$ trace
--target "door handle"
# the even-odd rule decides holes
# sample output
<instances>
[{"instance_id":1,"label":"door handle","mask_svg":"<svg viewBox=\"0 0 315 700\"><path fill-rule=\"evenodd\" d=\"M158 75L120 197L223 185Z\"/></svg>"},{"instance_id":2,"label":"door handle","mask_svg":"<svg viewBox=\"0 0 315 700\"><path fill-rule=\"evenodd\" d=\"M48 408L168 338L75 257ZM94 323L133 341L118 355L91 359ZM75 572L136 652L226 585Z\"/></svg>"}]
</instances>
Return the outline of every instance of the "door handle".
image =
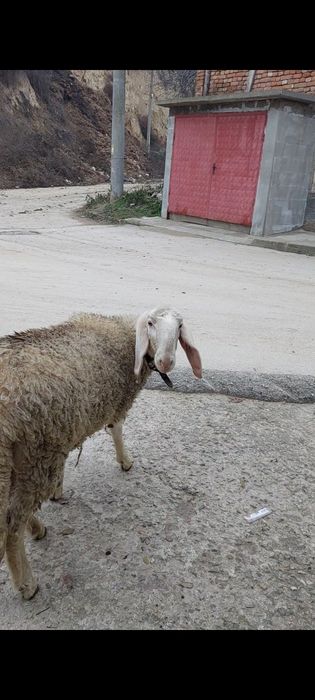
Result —
<instances>
[{"instance_id":1,"label":"door handle","mask_svg":"<svg viewBox=\"0 0 315 700\"><path fill-rule=\"evenodd\" d=\"M216 165L217 164L213 163L212 168L212 174L214 174L216 169Z\"/></svg>"}]
</instances>

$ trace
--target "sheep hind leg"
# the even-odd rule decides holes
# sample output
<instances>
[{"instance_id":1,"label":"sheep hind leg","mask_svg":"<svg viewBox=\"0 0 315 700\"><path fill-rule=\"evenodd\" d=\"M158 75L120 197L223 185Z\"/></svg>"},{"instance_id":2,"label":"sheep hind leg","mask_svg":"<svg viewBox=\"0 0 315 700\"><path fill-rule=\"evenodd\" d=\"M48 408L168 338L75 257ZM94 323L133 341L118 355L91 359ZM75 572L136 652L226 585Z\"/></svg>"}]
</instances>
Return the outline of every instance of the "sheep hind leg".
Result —
<instances>
[{"instance_id":1,"label":"sheep hind leg","mask_svg":"<svg viewBox=\"0 0 315 700\"><path fill-rule=\"evenodd\" d=\"M8 528L8 532L6 546L6 558L12 580L14 585L20 592L24 600L30 600L37 592L39 588L37 582L32 573L30 565L27 559L25 551L24 538L26 522L21 518L21 514L17 508L16 513L12 507L10 509L10 520Z\"/></svg>"},{"instance_id":2,"label":"sheep hind leg","mask_svg":"<svg viewBox=\"0 0 315 700\"><path fill-rule=\"evenodd\" d=\"M111 434L115 446L117 463L118 462L124 471L129 471L133 464L133 458L125 447L124 445L122 431L124 421L122 420L114 424L111 424L107 426Z\"/></svg>"}]
</instances>

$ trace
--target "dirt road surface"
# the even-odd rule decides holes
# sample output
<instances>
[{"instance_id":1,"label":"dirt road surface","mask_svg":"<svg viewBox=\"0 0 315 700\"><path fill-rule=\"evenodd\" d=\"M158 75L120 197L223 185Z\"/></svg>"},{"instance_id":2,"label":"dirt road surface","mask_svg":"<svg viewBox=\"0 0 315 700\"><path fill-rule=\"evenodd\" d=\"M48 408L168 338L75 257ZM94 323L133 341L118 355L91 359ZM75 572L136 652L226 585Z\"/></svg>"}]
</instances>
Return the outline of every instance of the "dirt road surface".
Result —
<instances>
[{"instance_id":1,"label":"dirt road surface","mask_svg":"<svg viewBox=\"0 0 315 700\"><path fill-rule=\"evenodd\" d=\"M4 562L0 570L0 629L314 629L314 466L315 458L314 405L255 401L211 394L185 393L185 387L180 391L143 391L131 410L126 425L126 440L136 459L132 471L124 474L116 463L110 438L103 430L85 442L78 466L76 450L68 459L65 484L68 503L43 504L41 516L49 529L45 540L27 543L29 556L41 587L33 601L24 603L12 589ZM150 233L133 226L101 227L75 218L72 209L83 203L86 193L102 189L96 187L0 192L1 333L57 322L80 310L135 313L167 301L182 310L194 333L206 370L235 370L313 375L315 368L314 343L314 259L228 243ZM273 512L267 517L249 525L244 517L266 505ZM183 353L178 350L178 369L192 376Z\"/></svg>"}]
</instances>

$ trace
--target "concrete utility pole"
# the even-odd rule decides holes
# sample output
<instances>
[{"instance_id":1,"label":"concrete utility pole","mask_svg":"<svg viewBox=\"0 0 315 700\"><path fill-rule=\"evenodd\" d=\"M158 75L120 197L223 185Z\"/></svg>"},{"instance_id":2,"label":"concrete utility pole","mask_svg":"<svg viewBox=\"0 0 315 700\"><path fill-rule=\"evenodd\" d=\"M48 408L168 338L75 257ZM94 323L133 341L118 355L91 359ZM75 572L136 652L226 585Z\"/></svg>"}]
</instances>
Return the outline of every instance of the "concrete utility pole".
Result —
<instances>
[{"instance_id":1,"label":"concrete utility pole","mask_svg":"<svg viewBox=\"0 0 315 700\"><path fill-rule=\"evenodd\" d=\"M150 154L151 134L152 113L153 91L153 82L154 72L155 71L151 70L150 80L149 97L148 111L147 124L147 151L148 155Z\"/></svg>"},{"instance_id":2,"label":"concrete utility pole","mask_svg":"<svg viewBox=\"0 0 315 700\"><path fill-rule=\"evenodd\" d=\"M125 127L125 71L121 70L113 70L113 88L112 111L112 125L111 160L111 200L115 200L123 194L124 170Z\"/></svg>"}]
</instances>

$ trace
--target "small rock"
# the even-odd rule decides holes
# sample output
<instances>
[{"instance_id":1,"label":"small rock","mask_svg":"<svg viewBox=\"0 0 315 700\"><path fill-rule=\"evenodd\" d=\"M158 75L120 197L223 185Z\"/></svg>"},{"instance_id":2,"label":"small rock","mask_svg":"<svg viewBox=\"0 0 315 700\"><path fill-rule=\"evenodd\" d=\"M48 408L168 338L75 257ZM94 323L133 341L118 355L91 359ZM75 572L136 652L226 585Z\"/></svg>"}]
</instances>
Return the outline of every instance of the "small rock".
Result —
<instances>
[{"instance_id":1,"label":"small rock","mask_svg":"<svg viewBox=\"0 0 315 700\"><path fill-rule=\"evenodd\" d=\"M275 606L275 612L280 615L287 615L287 611L288 613L286 606L283 605L283 604L279 604Z\"/></svg>"},{"instance_id":2,"label":"small rock","mask_svg":"<svg viewBox=\"0 0 315 700\"><path fill-rule=\"evenodd\" d=\"M60 531L59 534L64 535L62 536L73 534L75 531L75 529L71 527L67 527Z\"/></svg>"},{"instance_id":3,"label":"small rock","mask_svg":"<svg viewBox=\"0 0 315 700\"><path fill-rule=\"evenodd\" d=\"M145 555L143 558L144 563L146 564L150 564L150 560L148 556Z\"/></svg>"},{"instance_id":4,"label":"small rock","mask_svg":"<svg viewBox=\"0 0 315 700\"><path fill-rule=\"evenodd\" d=\"M182 582L180 582L179 585L183 588L192 589L193 587L193 583L184 581Z\"/></svg>"}]
</instances>

